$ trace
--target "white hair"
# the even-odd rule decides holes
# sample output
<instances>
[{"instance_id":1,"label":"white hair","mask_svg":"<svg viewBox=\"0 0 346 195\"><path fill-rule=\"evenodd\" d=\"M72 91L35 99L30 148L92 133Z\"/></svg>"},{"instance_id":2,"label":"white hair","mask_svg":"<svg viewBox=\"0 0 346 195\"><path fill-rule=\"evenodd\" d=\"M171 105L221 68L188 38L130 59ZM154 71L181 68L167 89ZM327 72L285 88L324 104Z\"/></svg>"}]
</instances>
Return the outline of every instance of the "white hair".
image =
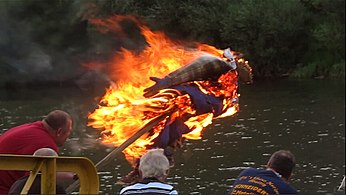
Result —
<instances>
[{"instance_id":1,"label":"white hair","mask_svg":"<svg viewBox=\"0 0 346 195\"><path fill-rule=\"evenodd\" d=\"M58 155L53 149L49 148L41 148L37 150L36 150L33 155L34 156L58 156Z\"/></svg>"},{"instance_id":2,"label":"white hair","mask_svg":"<svg viewBox=\"0 0 346 195\"><path fill-rule=\"evenodd\" d=\"M151 149L144 155L140 158L139 169L142 175L142 178L154 177L162 181L165 179L168 173L169 167L169 162L167 158L164 154L164 150L162 149Z\"/></svg>"}]
</instances>

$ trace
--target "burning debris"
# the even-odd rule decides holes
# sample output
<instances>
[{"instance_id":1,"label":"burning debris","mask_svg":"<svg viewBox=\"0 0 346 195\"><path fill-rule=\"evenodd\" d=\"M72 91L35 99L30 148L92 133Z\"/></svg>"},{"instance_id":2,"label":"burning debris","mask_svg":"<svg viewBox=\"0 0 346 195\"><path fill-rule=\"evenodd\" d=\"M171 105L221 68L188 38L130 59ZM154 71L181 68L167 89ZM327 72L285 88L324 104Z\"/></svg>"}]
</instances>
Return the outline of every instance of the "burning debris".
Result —
<instances>
[{"instance_id":1,"label":"burning debris","mask_svg":"<svg viewBox=\"0 0 346 195\"><path fill-rule=\"evenodd\" d=\"M238 80L247 83L252 83L251 69L240 53L234 52L229 49L221 50L211 46L197 43L195 48L185 48L180 44L172 41L161 32L153 32L140 22L138 22L133 18L129 18L137 23L148 44L144 50L137 54L125 49L115 55L112 66L114 70L110 73L116 75L117 81L110 86L102 100L99 108L89 115L91 121L89 125L102 131L102 141L108 144L110 143L117 147L127 140L146 124L156 122L152 128L123 151L126 158L132 165L136 166L136 160L149 149L158 147L165 148L169 158L174 149L180 146L182 139L200 139L202 132L214 119L233 115L239 110L238 97ZM158 120L159 116L166 115L167 116ZM104 30L106 23L101 23ZM106 22L118 20L114 19Z\"/></svg>"}]
</instances>

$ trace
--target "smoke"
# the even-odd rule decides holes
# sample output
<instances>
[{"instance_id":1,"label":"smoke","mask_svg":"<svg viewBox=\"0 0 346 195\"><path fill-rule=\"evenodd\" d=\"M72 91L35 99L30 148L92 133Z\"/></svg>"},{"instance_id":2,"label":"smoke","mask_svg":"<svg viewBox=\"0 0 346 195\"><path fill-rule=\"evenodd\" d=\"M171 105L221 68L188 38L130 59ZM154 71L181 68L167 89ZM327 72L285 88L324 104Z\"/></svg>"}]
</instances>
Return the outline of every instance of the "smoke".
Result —
<instances>
[{"instance_id":1,"label":"smoke","mask_svg":"<svg viewBox=\"0 0 346 195\"><path fill-rule=\"evenodd\" d=\"M91 80L103 80L103 75L97 73L89 74L91 70L85 70L80 64L93 60L106 60L113 51L121 47L118 42L114 41L108 36L101 35L89 27L88 20L98 16L101 8L107 1L86 1L82 0L68 1L35 1L17 0L15 1L0 1L0 88L2 83L10 82L53 81L66 81L70 80L77 81L81 78L88 81L90 76L95 77Z\"/></svg>"},{"instance_id":2,"label":"smoke","mask_svg":"<svg viewBox=\"0 0 346 195\"><path fill-rule=\"evenodd\" d=\"M82 91L103 92L106 87L110 84L117 81L117 75L113 74L116 67L112 67L115 54L122 48L134 51L142 51L146 46L146 40L141 34L137 22L140 22L138 18L126 19L126 17L120 17L122 21L110 22L103 28L107 30L102 32L102 27L92 22L100 18L109 18L112 14L109 9L111 1L99 0L69 0L55 1L37 0L33 1L19 0L14 1L0 1L0 87L15 88L29 83L31 87L36 84L49 86L51 84L74 86L78 86ZM111 31L114 27L122 29L119 31ZM91 64L95 64L100 66L86 66Z\"/></svg>"},{"instance_id":3,"label":"smoke","mask_svg":"<svg viewBox=\"0 0 346 195\"><path fill-rule=\"evenodd\" d=\"M33 1L21 0L10 1L0 0L0 88L14 82L21 83L38 83L52 82L71 81L83 90L95 90L96 87L103 90L105 89L105 84L112 82L107 75L107 67L103 67L99 69L85 69L82 65L92 61L104 64L120 47L135 47L135 43L128 39L123 39L113 34L107 34L101 33L89 24L89 20L100 16L100 8L106 4L106 1L93 1L77 0L57 1L37 0ZM80 110L72 110L76 124L81 124L74 130L75 138L70 139L67 143L65 147L70 149L73 154L80 154L91 148L95 149L102 146L97 138L100 135L93 129L87 128L82 118L88 115L85 113L79 116ZM16 87L19 85L12 85L10 87Z\"/></svg>"},{"instance_id":4,"label":"smoke","mask_svg":"<svg viewBox=\"0 0 346 195\"><path fill-rule=\"evenodd\" d=\"M11 70L13 74L17 73L21 75L31 75L35 76L41 73L47 72L52 70L51 58L41 47L30 40L30 36L28 34L28 27L8 17L7 10L2 9L0 13L0 53L0 61L1 69L7 68L7 70Z\"/></svg>"}]
</instances>

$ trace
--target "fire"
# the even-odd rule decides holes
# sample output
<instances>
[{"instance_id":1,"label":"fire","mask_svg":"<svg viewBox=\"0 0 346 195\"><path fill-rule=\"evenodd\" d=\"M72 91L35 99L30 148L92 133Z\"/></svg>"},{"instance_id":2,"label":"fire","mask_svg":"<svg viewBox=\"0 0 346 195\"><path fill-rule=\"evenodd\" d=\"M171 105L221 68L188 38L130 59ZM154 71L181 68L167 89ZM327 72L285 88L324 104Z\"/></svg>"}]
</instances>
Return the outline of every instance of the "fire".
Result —
<instances>
[{"instance_id":1,"label":"fire","mask_svg":"<svg viewBox=\"0 0 346 195\"><path fill-rule=\"evenodd\" d=\"M170 39L162 32L153 32L146 26L133 17L127 17L132 21L136 22L145 38L148 45L144 50L138 53L123 49L116 53L110 63L113 68L109 74L111 78L116 78L116 82L111 84L100 102L99 107L93 112L89 114L88 118L91 119L88 125L101 130L102 138L102 143L112 144L116 147L120 145L134 134L141 128L155 117L167 112L172 112L171 117L180 117L187 113L193 115L196 111L193 107L191 99L188 94L183 95L178 90L170 89L161 90L158 94L149 98L143 98L143 90L154 84L149 78L152 76L162 78L171 72L191 62L203 54L208 53L216 56L222 58L223 51L209 45L196 43L195 49L186 48L179 43ZM218 82L221 86L214 86L210 81L196 81L194 82L203 93L213 95L217 97L224 96L222 114L217 118L233 115L238 111L237 77L239 77L235 71L223 75L219 78ZM160 133L164 126L165 121L161 121L159 124L128 147L123 151L127 160L131 162L146 152L148 146L152 145L154 140ZM200 139L203 131L216 117L211 113L207 113L189 118L185 123L192 131L182 136L188 139ZM122 31L117 23L125 17L115 17L105 20L94 19L92 23L105 32L113 31L118 32Z\"/></svg>"}]
</instances>

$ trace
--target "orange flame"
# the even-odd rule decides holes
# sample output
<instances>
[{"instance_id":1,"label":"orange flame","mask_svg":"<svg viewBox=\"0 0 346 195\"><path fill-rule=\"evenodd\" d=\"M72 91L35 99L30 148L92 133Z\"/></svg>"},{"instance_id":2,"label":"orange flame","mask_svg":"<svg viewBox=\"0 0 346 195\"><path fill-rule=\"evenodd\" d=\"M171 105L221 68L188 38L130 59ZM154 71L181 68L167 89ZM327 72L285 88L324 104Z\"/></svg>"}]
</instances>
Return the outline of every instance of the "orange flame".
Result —
<instances>
[{"instance_id":1,"label":"orange flame","mask_svg":"<svg viewBox=\"0 0 346 195\"><path fill-rule=\"evenodd\" d=\"M203 54L207 53L223 58L223 51L209 45L196 43L196 49L186 48L179 43L175 42L170 39L162 32L154 32L133 17L127 17L132 21L136 22L145 38L148 45L143 51L136 53L122 48L113 58L111 64L113 68L110 74L112 78L116 78L116 83L112 83L102 99L98 108L88 116L91 120L88 125L101 130L102 138L102 142L112 144L116 147L128 139L142 127L156 116L166 112L175 109L175 112L170 116L175 117L181 116L185 113L195 113L190 97L187 95L182 95L176 90L161 90L158 95L148 98L143 98L143 90L155 83L148 79L152 76L162 78L171 72L189 63ZM222 85L217 87L208 81L201 81L195 82L203 93L210 94L218 97L224 95L223 108L223 114L218 118L232 115L238 111L237 76L237 71L231 71L219 77L218 82ZM159 134L165 124L162 120L153 130L143 136L128 147L123 151L127 159L131 162L146 152L147 148ZM215 118L211 112L203 115L192 117L184 123L192 130L189 133L182 136L188 139L200 139L202 132L212 121ZM91 21L104 32L122 32L117 22L127 18L116 16L106 20L100 20L98 19Z\"/></svg>"}]
</instances>

